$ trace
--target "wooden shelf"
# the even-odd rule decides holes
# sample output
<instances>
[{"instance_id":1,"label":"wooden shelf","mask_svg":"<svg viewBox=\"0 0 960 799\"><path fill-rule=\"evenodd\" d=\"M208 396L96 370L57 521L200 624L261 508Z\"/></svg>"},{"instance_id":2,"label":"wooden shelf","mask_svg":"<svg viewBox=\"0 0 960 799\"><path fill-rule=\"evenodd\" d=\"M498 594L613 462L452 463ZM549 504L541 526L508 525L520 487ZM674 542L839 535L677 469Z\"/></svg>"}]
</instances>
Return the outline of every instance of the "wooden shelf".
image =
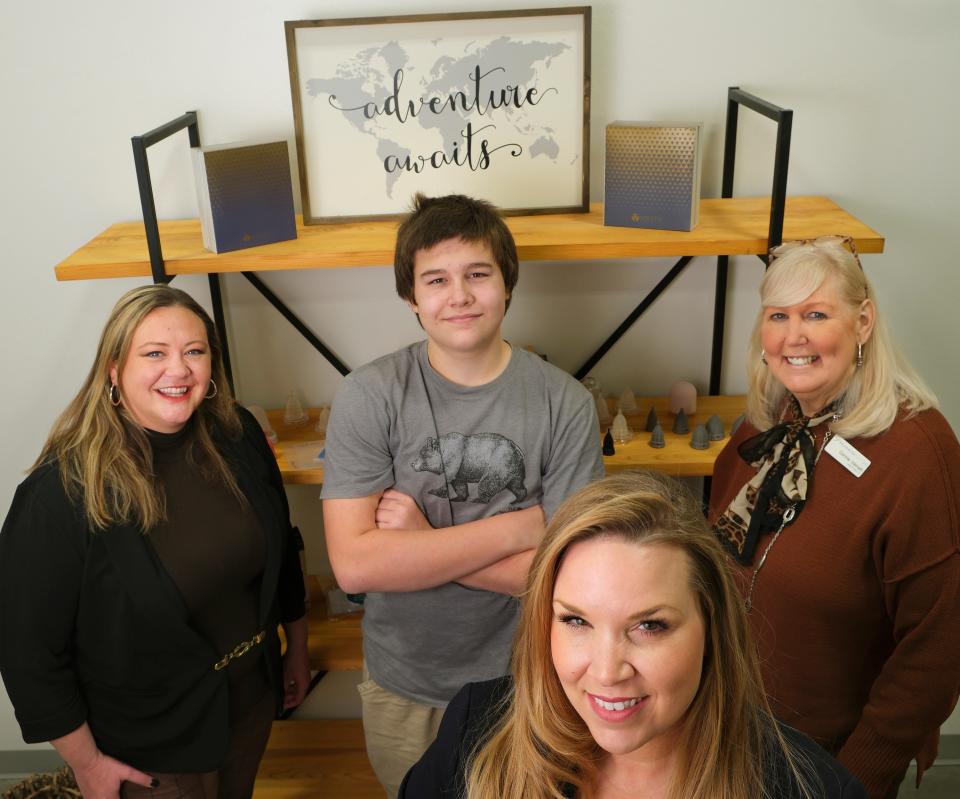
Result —
<instances>
[{"instance_id":1,"label":"wooden shelf","mask_svg":"<svg viewBox=\"0 0 960 799\"><path fill-rule=\"evenodd\" d=\"M625 414L635 434L631 441L616 445L616 455L603 458L607 473L639 468L653 468L673 476L694 477L711 475L715 459L729 436L720 441L712 442L707 450L694 450L689 446L690 434L678 435L670 431L674 419L668 412L669 400L665 397L637 397L638 411L633 414ZM323 446L323 439L314 429L320 409L307 409L310 421L298 426L283 425L283 410L267 410L268 417L279 438L276 450L278 463L285 482L289 484L323 484L323 463L299 468L294 463L300 463L312 453L319 453ZM691 432L697 423L705 423L712 413L720 416L728 433L733 420L743 412L746 399L742 396L705 396L698 398L698 413L690 418ZM666 445L663 449L652 449L648 443L650 435L643 431L651 404L655 407L665 433ZM616 400L610 399L611 410L615 413Z\"/></svg>"},{"instance_id":2,"label":"wooden shelf","mask_svg":"<svg viewBox=\"0 0 960 799\"><path fill-rule=\"evenodd\" d=\"M515 236L520 261L560 260L760 254L766 252L770 207L770 198L702 199L698 228L689 232L665 231L603 226L602 203L592 204L590 213L507 217L506 221ZM392 265L397 221L377 221L305 226L298 216L298 239L217 255L204 250L198 219L160 222L160 235L168 275ZM114 224L55 267L58 280L152 276L142 222ZM861 253L882 253L884 238L825 197L788 197L786 203L783 240L803 239L834 233L852 235Z\"/></svg>"},{"instance_id":3,"label":"wooden shelf","mask_svg":"<svg viewBox=\"0 0 960 799\"><path fill-rule=\"evenodd\" d=\"M712 475L715 460L728 441L732 422L744 412L745 396L700 396L697 401L697 413L689 417L690 434L671 433L674 417L669 411L669 397L637 397L638 412L624 414L635 435L629 442L615 445L616 455L603 457L607 474L637 468L652 468L675 477L704 477ZM707 450L695 450L690 445L691 435L697 424L704 424L712 414L718 415L723 422L726 435L722 440L710 442ZM644 430L651 403L656 409L660 423L665 435L665 447L657 450L649 446L650 434ZM610 399L611 412L615 413L616 400Z\"/></svg>"},{"instance_id":4,"label":"wooden shelf","mask_svg":"<svg viewBox=\"0 0 960 799\"><path fill-rule=\"evenodd\" d=\"M309 468L295 466L295 455L302 451L305 458L308 450L319 454L324 445L323 436L314 430L320 412L319 408L304 409L309 415L309 420L303 424L292 426L283 423L284 409L267 410L267 415L271 425L278 436L279 440L274 449L284 482L288 484L303 484L320 485L323 481L323 467L321 463ZM298 446L312 444L310 448Z\"/></svg>"},{"instance_id":5,"label":"wooden shelf","mask_svg":"<svg viewBox=\"0 0 960 799\"><path fill-rule=\"evenodd\" d=\"M363 665L362 642L362 612L333 617L329 616L323 587L317 575L307 575L305 579L310 605L307 613L308 631L308 650L311 669L317 671L360 671ZM278 630L282 643L284 639L283 628Z\"/></svg>"}]
</instances>

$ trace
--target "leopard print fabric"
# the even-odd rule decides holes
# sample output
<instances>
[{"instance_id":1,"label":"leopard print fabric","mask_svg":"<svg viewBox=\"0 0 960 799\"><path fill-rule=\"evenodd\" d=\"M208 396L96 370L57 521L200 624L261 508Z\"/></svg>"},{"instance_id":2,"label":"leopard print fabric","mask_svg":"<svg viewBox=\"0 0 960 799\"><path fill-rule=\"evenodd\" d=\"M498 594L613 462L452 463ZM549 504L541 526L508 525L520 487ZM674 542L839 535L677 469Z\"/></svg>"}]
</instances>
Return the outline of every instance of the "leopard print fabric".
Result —
<instances>
[{"instance_id":1,"label":"leopard print fabric","mask_svg":"<svg viewBox=\"0 0 960 799\"><path fill-rule=\"evenodd\" d=\"M787 508L794 508L795 513L799 513L806 498L810 474L816 462L812 429L835 415L833 404L811 417L804 417L794 397L783 415L789 419L745 441L738 448L739 455L757 470L757 474L746 483L714 525L715 533L739 563L751 565L759 538L779 528Z\"/></svg>"}]
</instances>

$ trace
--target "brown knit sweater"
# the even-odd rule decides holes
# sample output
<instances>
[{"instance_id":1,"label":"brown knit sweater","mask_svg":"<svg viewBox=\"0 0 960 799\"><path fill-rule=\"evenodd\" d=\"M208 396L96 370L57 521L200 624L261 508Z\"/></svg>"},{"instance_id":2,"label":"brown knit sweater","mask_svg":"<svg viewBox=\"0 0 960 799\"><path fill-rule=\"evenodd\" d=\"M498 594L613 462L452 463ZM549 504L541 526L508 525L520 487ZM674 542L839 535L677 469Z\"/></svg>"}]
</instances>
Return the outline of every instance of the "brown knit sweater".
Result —
<instances>
[{"instance_id":1,"label":"brown knit sweater","mask_svg":"<svg viewBox=\"0 0 960 799\"><path fill-rule=\"evenodd\" d=\"M756 580L750 622L758 646L765 685L776 716L817 740L862 781L872 799L894 796L911 758L916 757L922 771L935 758L940 726L955 707L960 689L960 444L942 415L931 409L906 420L901 416L883 436L850 441L872 464L859 479L825 452L813 472L806 506L776 542ZM744 423L719 456L714 469L710 515L713 522L756 471L739 457L737 445L758 431ZM768 535L759 542L753 566L738 566L744 593L769 539ZM825 429L816 430L818 450Z\"/></svg>"}]
</instances>

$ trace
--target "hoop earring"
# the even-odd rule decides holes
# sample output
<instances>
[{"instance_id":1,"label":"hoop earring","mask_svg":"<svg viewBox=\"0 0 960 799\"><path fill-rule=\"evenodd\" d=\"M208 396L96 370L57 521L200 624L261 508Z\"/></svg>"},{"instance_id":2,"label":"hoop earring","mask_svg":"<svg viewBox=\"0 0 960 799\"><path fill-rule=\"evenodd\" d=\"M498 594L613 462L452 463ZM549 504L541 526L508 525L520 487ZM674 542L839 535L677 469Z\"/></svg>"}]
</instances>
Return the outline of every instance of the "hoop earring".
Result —
<instances>
[{"instance_id":1,"label":"hoop earring","mask_svg":"<svg viewBox=\"0 0 960 799\"><path fill-rule=\"evenodd\" d=\"M210 385L212 388L213 393L206 395L204 399L211 399L217 396L218 390L215 382L212 378L210 381Z\"/></svg>"},{"instance_id":2,"label":"hoop earring","mask_svg":"<svg viewBox=\"0 0 960 799\"><path fill-rule=\"evenodd\" d=\"M856 365L857 368L861 368L864 364L863 353L863 347L862 343L858 342L857 348Z\"/></svg>"},{"instance_id":3,"label":"hoop earring","mask_svg":"<svg viewBox=\"0 0 960 799\"><path fill-rule=\"evenodd\" d=\"M115 407L119 406L121 403L121 398L118 386L112 382L108 387L108 398L111 404Z\"/></svg>"},{"instance_id":4,"label":"hoop earring","mask_svg":"<svg viewBox=\"0 0 960 799\"><path fill-rule=\"evenodd\" d=\"M765 352L762 348L761 350L760 359L763 364L766 365L767 361L765 356Z\"/></svg>"}]
</instances>

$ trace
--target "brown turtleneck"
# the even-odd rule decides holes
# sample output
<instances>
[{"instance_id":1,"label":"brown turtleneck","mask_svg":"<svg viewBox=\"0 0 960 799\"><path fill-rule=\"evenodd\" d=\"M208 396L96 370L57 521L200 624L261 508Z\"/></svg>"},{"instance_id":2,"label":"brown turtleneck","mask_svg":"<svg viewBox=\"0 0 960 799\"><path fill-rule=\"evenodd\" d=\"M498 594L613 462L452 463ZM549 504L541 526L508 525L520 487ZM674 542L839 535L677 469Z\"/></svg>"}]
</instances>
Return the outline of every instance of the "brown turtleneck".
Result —
<instances>
[{"instance_id":1,"label":"brown turtleneck","mask_svg":"<svg viewBox=\"0 0 960 799\"><path fill-rule=\"evenodd\" d=\"M149 532L148 539L162 564L178 588L190 615L191 623L222 656L260 631L257 625L260 585L265 563L265 538L261 523L252 508L242 505L225 484L211 481L187 455L192 426L188 425L174 435L148 431L154 454L156 476L166 495L166 520ZM260 647L230 662L227 673L230 690L231 716L238 718L261 697L269 684Z\"/></svg>"}]
</instances>

